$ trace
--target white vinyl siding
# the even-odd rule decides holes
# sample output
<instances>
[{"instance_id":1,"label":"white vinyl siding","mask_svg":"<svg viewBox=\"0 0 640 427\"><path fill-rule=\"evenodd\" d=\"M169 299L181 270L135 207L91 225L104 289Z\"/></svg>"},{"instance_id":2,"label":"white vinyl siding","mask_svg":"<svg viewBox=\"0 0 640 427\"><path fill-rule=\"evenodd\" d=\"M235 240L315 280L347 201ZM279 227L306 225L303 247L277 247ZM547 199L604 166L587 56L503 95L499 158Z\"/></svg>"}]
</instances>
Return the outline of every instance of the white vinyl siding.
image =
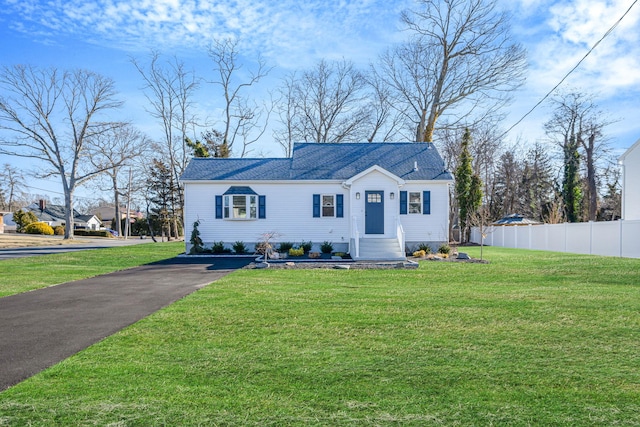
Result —
<instances>
[{"instance_id":1,"label":"white vinyl siding","mask_svg":"<svg viewBox=\"0 0 640 427\"><path fill-rule=\"evenodd\" d=\"M312 221L313 213L312 194L347 194L340 183L274 182L253 182L249 184L256 193L265 197L268 205L266 219L235 221L215 218L215 196L222 194L232 185L248 185L242 182L200 183L187 182L185 186L185 236L190 235L194 221L200 219L199 231L204 242L208 245L215 241L233 242L242 241L248 244L258 241L264 233L273 231L280 235L276 241L289 241L293 242L310 241L319 244L326 240L335 243L349 243L349 207L344 203L344 218L327 217L319 221ZM336 198L334 196L334 211ZM252 245L249 250L253 250Z\"/></svg>"}]
</instances>

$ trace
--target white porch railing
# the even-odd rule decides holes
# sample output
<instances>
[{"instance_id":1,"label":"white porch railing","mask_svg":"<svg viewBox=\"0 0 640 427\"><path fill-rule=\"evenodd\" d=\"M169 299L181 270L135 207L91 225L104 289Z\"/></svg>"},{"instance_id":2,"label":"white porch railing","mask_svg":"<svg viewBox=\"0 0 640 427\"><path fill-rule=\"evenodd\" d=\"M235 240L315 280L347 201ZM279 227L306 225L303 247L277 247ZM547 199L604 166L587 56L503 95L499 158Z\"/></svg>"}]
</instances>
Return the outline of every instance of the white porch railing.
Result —
<instances>
[{"instance_id":1,"label":"white porch railing","mask_svg":"<svg viewBox=\"0 0 640 427\"><path fill-rule=\"evenodd\" d=\"M399 218L398 216L395 217L396 223L396 237L398 240L400 247L400 249L404 255L405 249L405 233Z\"/></svg>"},{"instance_id":2,"label":"white porch railing","mask_svg":"<svg viewBox=\"0 0 640 427\"><path fill-rule=\"evenodd\" d=\"M353 245L354 247L350 250L352 258L358 258L359 256L360 233L359 233L357 217L353 215L352 219L351 238L353 241Z\"/></svg>"}]
</instances>

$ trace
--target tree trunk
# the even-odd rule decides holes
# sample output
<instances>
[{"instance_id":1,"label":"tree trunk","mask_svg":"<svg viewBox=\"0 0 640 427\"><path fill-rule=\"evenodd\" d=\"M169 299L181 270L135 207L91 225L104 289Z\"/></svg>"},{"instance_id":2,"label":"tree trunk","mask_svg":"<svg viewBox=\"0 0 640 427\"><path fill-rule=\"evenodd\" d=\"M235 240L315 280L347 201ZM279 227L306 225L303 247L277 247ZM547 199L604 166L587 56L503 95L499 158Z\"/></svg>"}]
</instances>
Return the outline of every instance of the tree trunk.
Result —
<instances>
[{"instance_id":1,"label":"tree trunk","mask_svg":"<svg viewBox=\"0 0 640 427\"><path fill-rule=\"evenodd\" d=\"M65 228L64 239L69 240L74 239L74 226L73 203L73 194L72 190L65 185L65 192L64 190L65 198Z\"/></svg>"},{"instance_id":2,"label":"tree trunk","mask_svg":"<svg viewBox=\"0 0 640 427\"><path fill-rule=\"evenodd\" d=\"M122 220L122 216L120 210L119 194L117 182L115 175L112 176L114 192L114 200L115 206L114 217L116 224L116 229L118 236L122 236L122 228L121 224Z\"/></svg>"}]
</instances>

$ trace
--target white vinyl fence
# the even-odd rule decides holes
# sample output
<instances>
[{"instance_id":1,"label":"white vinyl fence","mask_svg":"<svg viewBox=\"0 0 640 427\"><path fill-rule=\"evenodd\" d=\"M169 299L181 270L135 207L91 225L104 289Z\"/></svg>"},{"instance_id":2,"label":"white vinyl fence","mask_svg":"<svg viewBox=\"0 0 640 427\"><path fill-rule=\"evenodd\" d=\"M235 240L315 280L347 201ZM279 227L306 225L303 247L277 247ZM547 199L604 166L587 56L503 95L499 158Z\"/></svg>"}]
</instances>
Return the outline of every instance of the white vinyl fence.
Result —
<instances>
[{"instance_id":1,"label":"white vinyl fence","mask_svg":"<svg viewBox=\"0 0 640 427\"><path fill-rule=\"evenodd\" d=\"M493 226L485 228L485 245L513 248L542 250L621 257L640 258L640 220L620 220L619 221L531 225L511 226ZM473 227L471 234L471 242L481 244L481 237L479 228Z\"/></svg>"}]
</instances>

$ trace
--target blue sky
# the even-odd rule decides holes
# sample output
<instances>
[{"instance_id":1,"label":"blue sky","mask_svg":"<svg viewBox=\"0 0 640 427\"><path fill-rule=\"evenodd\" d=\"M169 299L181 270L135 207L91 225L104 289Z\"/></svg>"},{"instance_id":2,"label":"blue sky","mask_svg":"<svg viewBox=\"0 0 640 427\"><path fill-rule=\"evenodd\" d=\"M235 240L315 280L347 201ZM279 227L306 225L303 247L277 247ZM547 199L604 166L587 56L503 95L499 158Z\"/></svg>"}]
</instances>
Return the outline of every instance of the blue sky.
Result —
<instances>
[{"instance_id":1,"label":"blue sky","mask_svg":"<svg viewBox=\"0 0 640 427\"><path fill-rule=\"evenodd\" d=\"M27 64L65 68L83 67L113 78L125 106L119 113L121 119L129 119L152 138L158 129L145 112L140 78L130 62L131 56L144 61L151 49L179 57L203 76L211 75L212 64L206 53L206 46L215 38L233 36L242 39L241 51L248 59L261 54L274 69L262 90L275 85L284 73L309 67L321 59L349 59L363 68L387 47L405 38L399 19L399 11L415 6L413 0L241 0L219 1L182 0L0 0L0 56L2 65ZM526 84L516 95L502 128L508 129L544 96L585 54L636 0L583 0L561 1L531 0L499 0L512 15L512 31L515 38L527 49L530 66ZM562 87L595 94L598 105L617 121L607 129L616 153L620 154L640 137L640 5L635 5L619 26L598 47ZM544 104L507 135L507 141L534 142L543 137L542 125L549 117L549 108ZM203 116L215 114L216 89L211 85L201 91ZM256 150L264 155L281 156L281 150L267 135ZM1 156L0 164L10 163L25 169L33 168L23 160ZM36 185L51 191L58 191L60 185L53 179Z\"/></svg>"}]
</instances>

